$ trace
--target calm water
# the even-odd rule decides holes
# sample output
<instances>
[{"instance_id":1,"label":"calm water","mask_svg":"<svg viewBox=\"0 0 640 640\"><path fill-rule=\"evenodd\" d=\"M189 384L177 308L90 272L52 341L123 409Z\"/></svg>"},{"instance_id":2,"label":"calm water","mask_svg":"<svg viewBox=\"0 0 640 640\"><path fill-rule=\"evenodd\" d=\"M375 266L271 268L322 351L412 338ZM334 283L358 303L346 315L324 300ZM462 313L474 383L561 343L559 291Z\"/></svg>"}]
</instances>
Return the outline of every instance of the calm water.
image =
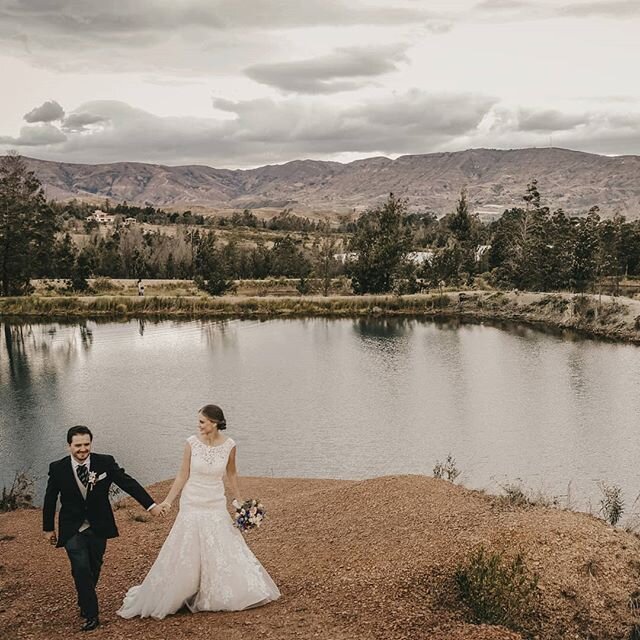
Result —
<instances>
[{"instance_id":1,"label":"calm water","mask_svg":"<svg viewBox=\"0 0 640 640\"><path fill-rule=\"evenodd\" d=\"M67 427L81 422L94 428L94 450L112 453L128 471L145 483L174 476L185 438L195 431L197 408L212 401L225 408L230 433L238 443L240 471L246 475L363 478L386 474L431 473L435 461L453 452L465 485L499 492L499 485L520 479L530 488L558 495L570 493L575 507L598 509L598 479L621 485L629 508L640 491L640 350L636 347L552 335L528 328L473 325L451 326L413 320L310 320L93 323L77 326L54 324L4 325L0 353L0 482L8 485L17 469L28 469L37 479L41 495L48 462L66 454L64 435Z\"/></svg>"}]
</instances>

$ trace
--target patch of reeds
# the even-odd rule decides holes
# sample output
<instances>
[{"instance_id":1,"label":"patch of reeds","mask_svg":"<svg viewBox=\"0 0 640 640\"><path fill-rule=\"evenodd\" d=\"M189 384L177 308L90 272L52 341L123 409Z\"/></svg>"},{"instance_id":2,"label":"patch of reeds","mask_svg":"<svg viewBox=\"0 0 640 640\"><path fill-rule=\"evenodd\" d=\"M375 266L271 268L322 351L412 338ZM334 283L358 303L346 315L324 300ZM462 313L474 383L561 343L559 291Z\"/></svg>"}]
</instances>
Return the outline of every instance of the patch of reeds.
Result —
<instances>
[{"instance_id":1,"label":"patch of reeds","mask_svg":"<svg viewBox=\"0 0 640 640\"><path fill-rule=\"evenodd\" d=\"M18 317L38 316L47 317L88 317L103 316L120 317L153 315L208 316L238 317L253 316L351 316L384 314L389 315L413 315L436 314L453 303L448 294L402 296L387 295L349 296L278 296L248 297L228 296L212 297L204 295L190 296L129 296L121 295L101 296L17 297L0 299L0 315Z\"/></svg>"},{"instance_id":2,"label":"patch of reeds","mask_svg":"<svg viewBox=\"0 0 640 640\"><path fill-rule=\"evenodd\" d=\"M458 468L454 457L450 452L444 462L436 461L433 470L433 477L439 479L444 479L453 483L457 479L461 472Z\"/></svg>"},{"instance_id":3,"label":"patch of reeds","mask_svg":"<svg viewBox=\"0 0 640 640\"><path fill-rule=\"evenodd\" d=\"M34 481L24 472L18 471L15 475L11 487L3 487L0 499L0 512L4 512L28 508L34 508L33 502L34 496Z\"/></svg>"}]
</instances>

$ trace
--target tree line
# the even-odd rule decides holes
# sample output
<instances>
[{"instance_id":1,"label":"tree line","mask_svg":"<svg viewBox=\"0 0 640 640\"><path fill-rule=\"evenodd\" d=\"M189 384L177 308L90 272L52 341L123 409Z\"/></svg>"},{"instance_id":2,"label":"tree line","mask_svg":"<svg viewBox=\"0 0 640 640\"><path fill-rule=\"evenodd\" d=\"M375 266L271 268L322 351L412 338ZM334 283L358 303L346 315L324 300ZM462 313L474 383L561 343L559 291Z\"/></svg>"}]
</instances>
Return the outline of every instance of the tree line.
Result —
<instances>
[{"instance_id":1,"label":"tree line","mask_svg":"<svg viewBox=\"0 0 640 640\"><path fill-rule=\"evenodd\" d=\"M454 211L439 219L432 212L409 212L406 200L391 193L383 204L367 211L353 221L342 220L338 227L308 220L286 210L269 220L259 220L249 209L214 222L178 214L171 232L146 231L139 225L102 228L92 225L75 234L69 220L86 221L90 206L76 201L64 204L46 201L40 182L17 154L9 154L0 161L0 266L1 292L3 296L29 294L33 278L65 278L70 290L85 291L90 277L192 279L203 289L217 296L232 287L234 280L284 276L299 279L299 292L308 292L308 278L320 278L325 295L334 276L344 274L350 277L354 293L411 293L434 287L484 285L542 291L568 290L591 291L605 278L617 284L623 276L640 275L640 220L626 221L622 216L601 219L596 206L581 216L569 216L561 209L551 210L543 201L535 179L528 185L520 206L509 209L496 221L486 225L470 212L466 194L463 189ZM167 212L151 207L106 204L103 209L142 221L166 220ZM221 238L220 226L281 231L274 239L258 234L251 239Z\"/></svg>"}]
</instances>

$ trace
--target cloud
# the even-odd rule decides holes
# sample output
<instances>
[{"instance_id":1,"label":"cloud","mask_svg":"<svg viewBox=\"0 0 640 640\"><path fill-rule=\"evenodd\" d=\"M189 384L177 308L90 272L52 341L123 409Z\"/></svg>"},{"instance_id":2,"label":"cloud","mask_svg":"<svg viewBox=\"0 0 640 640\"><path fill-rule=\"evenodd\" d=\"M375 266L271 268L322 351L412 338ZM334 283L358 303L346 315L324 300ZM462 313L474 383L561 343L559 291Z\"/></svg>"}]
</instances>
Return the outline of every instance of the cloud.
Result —
<instances>
[{"instance_id":1,"label":"cloud","mask_svg":"<svg viewBox=\"0 0 640 640\"><path fill-rule=\"evenodd\" d=\"M42 122L44 123L62 119L64 116L64 111L58 102L53 100L44 102L43 104L24 115L24 120L29 123L35 123Z\"/></svg>"},{"instance_id":2,"label":"cloud","mask_svg":"<svg viewBox=\"0 0 640 640\"><path fill-rule=\"evenodd\" d=\"M581 125L587 124L589 120L588 116L580 115L566 114L556 110L537 110L521 109L518 114L518 128L522 131L526 131L549 132L569 130Z\"/></svg>"},{"instance_id":3,"label":"cloud","mask_svg":"<svg viewBox=\"0 0 640 640\"><path fill-rule=\"evenodd\" d=\"M162 0L137 0L131 3L106 3L100 0L0 0L0 51L28 60L30 64L61 71L79 70L117 72L127 70L195 73L239 69L286 49L281 31L323 27L393 26L412 25L439 17L418 6L390 6L381 0L307 0L184 0L177 2Z\"/></svg>"},{"instance_id":4,"label":"cloud","mask_svg":"<svg viewBox=\"0 0 640 640\"><path fill-rule=\"evenodd\" d=\"M568 4L558 8L558 13L563 16L574 17L608 17L622 19L626 17L640 16L640 3L636 0L602 0L598 1Z\"/></svg>"},{"instance_id":5,"label":"cloud","mask_svg":"<svg viewBox=\"0 0 640 640\"><path fill-rule=\"evenodd\" d=\"M67 137L60 129L50 124L47 123L43 124L22 127L18 137L0 136L0 144L8 146L46 146L55 145L67 141Z\"/></svg>"},{"instance_id":6,"label":"cloud","mask_svg":"<svg viewBox=\"0 0 640 640\"><path fill-rule=\"evenodd\" d=\"M108 121L107 117L86 112L75 112L67 116L62 123L62 127L65 131L72 132L83 132L88 130L89 125L103 123Z\"/></svg>"},{"instance_id":7,"label":"cloud","mask_svg":"<svg viewBox=\"0 0 640 640\"><path fill-rule=\"evenodd\" d=\"M460 135L477 126L495 100L491 98L466 94L439 96L414 91L347 107L329 100L294 98L281 100L263 99L240 101L216 98L212 106L234 117L214 118L160 117L118 101L98 101L80 105L67 119L67 140L60 131L48 141L41 137L39 157L67 161L88 162L125 160L174 164L202 163L225 167L252 166L309 156L324 157L344 153L414 153L427 152L444 143L453 135ZM102 126L83 129L91 118L82 115L100 116ZM19 144L18 139L4 137L0 142L6 145ZM27 140L21 132L22 145Z\"/></svg>"},{"instance_id":8,"label":"cloud","mask_svg":"<svg viewBox=\"0 0 640 640\"><path fill-rule=\"evenodd\" d=\"M483 11L493 11L516 10L531 6L530 2L519 0L484 0L474 6L474 10Z\"/></svg>"},{"instance_id":9,"label":"cloud","mask_svg":"<svg viewBox=\"0 0 640 640\"><path fill-rule=\"evenodd\" d=\"M292 28L314 26L323 26L408 24L434 16L432 12L412 6L391 6L380 0L309 0L305 2L293 0L184 0L178 3L170 3L165 0L138 0L134 3L105 3L101 0L32 0L20 2L13 0L1 0L0 5L0 17L13 24L20 22L25 28L48 25L50 30L62 34L73 33L81 28L91 36L100 35L108 37L119 34L158 31L169 33L181 28L236 29Z\"/></svg>"},{"instance_id":10,"label":"cloud","mask_svg":"<svg viewBox=\"0 0 640 640\"><path fill-rule=\"evenodd\" d=\"M254 65L245 70L246 75L257 82L275 87L284 91L313 94L330 93L355 89L363 86L368 83L367 79L397 70L398 63L407 60L405 53L406 45L391 45L382 47L340 48L330 54L320 57L296 61Z\"/></svg>"},{"instance_id":11,"label":"cloud","mask_svg":"<svg viewBox=\"0 0 640 640\"><path fill-rule=\"evenodd\" d=\"M162 117L117 101L97 101L81 105L71 113L69 127L63 132L49 124L24 127L17 138L0 137L0 145L37 147L37 157L68 162L100 162L135 161L165 164L204 164L221 168L251 167L303 158L329 159L378 155L417 154L477 147L508 148L548 145L551 132L554 145L601 153L635 153L640 143L640 113L631 111L613 115L595 111L576 115L556 110L538 110L506 107L491 96L471 93L436 94L418 90L372 98L349 107L327 97L241 100L215 99L212 105L226 115L206 118Z\"/></svg>"}]
</instances>

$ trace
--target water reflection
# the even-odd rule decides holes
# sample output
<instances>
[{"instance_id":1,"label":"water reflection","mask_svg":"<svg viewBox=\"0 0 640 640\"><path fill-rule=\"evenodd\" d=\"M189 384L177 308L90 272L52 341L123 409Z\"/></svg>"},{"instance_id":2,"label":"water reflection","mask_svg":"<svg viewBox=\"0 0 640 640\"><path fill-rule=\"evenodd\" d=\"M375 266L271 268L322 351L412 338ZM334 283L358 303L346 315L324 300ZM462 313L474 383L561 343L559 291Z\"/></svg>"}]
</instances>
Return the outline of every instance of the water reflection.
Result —
<instances>
[{"instance_id":1,"label":"water reflection","mask_svg":"<svg viewBox=\"0 0 640 640\"><path fill-rule=\"evenodd\" d=\"M65 453L64 433L69 424L88 423L96 432L96 450L111 452L144 483L174 475L185 438L195 430L197 408L211 401L224 406L231 434L238 443L241 474L260 475L359 478L392 473L430 473L436 460L443 460L450 451L457 458L466 484L496 491L499 485L521 477L527 485L562 495L571 480L574 500L598 502L597 479L619 483L630 500L640 489L634 470L640 451L636 430L640 406L640 367L637 347L585 340L574 334L559 334L506 323L479 325L456 321L427 322L416 319L361 318L344 320L152 321L35 325L3 325L3 341L0 351L0 443L3 449L0 482L9 483L15 470L30 467L42 476L48 461Z\"/></svg>"},{"instance_id":2,"label":"water reflection","mask_svg":"<svg viewBox=\"0 0 640 640\"><path fill-rule=\"evenodd\" d=\"M0 348L0 448L2 452L2 468L9 470L25 469L37 476L44 472L39 467L41 452L51 443L53 435L43 420L42 408L46 407L47 414L59 415L63 412L64 398L59 389L59 378L62 372L73 366L75 362L89 352L93 341L93 332L83 323L74 326L2 323L3 342Z\"/></svg>"}]
</instances>

